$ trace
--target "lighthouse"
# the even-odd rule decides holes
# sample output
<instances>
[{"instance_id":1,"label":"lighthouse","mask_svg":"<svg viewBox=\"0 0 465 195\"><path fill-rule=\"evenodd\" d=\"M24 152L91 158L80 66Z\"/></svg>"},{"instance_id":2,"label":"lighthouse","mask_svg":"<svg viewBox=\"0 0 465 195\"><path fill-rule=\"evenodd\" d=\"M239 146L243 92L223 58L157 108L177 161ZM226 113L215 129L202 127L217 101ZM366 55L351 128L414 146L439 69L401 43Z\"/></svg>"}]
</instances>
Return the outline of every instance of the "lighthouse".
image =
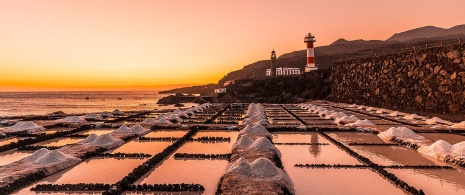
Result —
<instances>
[{"instance_id":1,"label":"lighthouse","mask_svg":"<svg viewBox=\"0 0 465 195\"><path fill-rule=\"evenodd\" d=\"M314 36L310 33L307 33L309 34L305 37L304 42L306 43L307 49L307 64L305 68L305 72L308 72L319 69L315 66L314 51L314 44L312 44L316 41Z\"/></svg>"},{"instance_id":2,"label":"lighthouse","mask_svg":"<svg viewBox=\"0 0 465 195\"><path fill-rule=\"evenodd\" d=\"M270 76L276 76L276 64L277 66L276 59L276 54L273 48L273 51L271 53L271 69Z\"/></svg>"}]
</instances>

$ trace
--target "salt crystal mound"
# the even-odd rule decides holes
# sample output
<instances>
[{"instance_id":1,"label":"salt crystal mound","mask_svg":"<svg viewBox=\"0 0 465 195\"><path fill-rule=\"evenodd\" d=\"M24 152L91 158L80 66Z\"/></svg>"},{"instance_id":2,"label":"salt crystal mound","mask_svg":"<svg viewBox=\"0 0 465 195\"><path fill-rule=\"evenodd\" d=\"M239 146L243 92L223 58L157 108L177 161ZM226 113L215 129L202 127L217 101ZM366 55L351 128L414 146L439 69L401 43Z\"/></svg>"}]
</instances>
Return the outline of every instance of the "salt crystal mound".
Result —
<instances>
[{"instance_id":1,"label":"salt crystal mound","mask_svg":"<svg viewBox=\"0 0 465 195\"><path fill-rule=\"evenodd\" d=\"M112 114L117 115L121 115L124 113L122 112L118 109L115 109L112 113Z\"/></svg>"},{"instance_id":2,"label":"salt crystal mound","mask_svg":"<svg viewBox=\"0 0 465 195\"><path fill-rule=\"evenodd\" d=\"M424 118L420 116L415 114L410 114L412 115L408 115L404 116L404 119L411 120L417 119L421 119Z\"/></svg>"},{"instance_id":3,"label":"salt crystal mound","mask_svg":"<svg viewBox=\"0 0 465 195\"><path fill-rule=\"evenodd\" d=\"M146 124L152 124L156 122L158 120L151 118L147 118L141 123Z\"/></svg>"},{"instance_id":4,"label":"salt crystal mound","mask_svg":"<svg viewBox=\"0 0 465 195\"><path fill-rule=\"evenodd\" d=\"M70 163L76 164L77 163L81 160L80 159L69 155L65 154L58 150L53 150L43 154L44 155L33 161L34 164L45 165L55 164L58 163L60 164L65 162ZM69 166L66 166L62 168L65 168Z\"/></svg>"},{"instance_id":5,"label":"salt crystal mound","mask_svg":"<svg viewBox=\"0 0 465 195\"><path fill-rule=\"evenodd\" d=\"M279 175L280 171L279 168L276 167L273 162L266 158L265 158L262 157L257 159L251 163L252 173L253 176L255 177L266 178L273 177L277 175Z\"/></svg>"},{"instance_id":6,"label":"salt crystal mound","mask_svg":"<svg viewBox=\"0 0 465 195\"><path fill-rule=\"evenodd\" d=\"M35 161L40 158L46 154L50 152L51 151L45 148L42 148L36 151L30 156L24 158L24 160L31 161Z\"/></svg>"},{"instance_id":7,"label":"salt crystal mound","mask_svg":"<svg viewBox=\"0 0 465 195\"><path fill-rule=\"evenodd\" d=\"M114 138L109 134L103 134L94 139L93 141L89 143L85 143L86 145L90 145L102 147L107 148L112 148L123 144L124 142L123 140Z\"/></svg>"},{"instance_id":8,"label":"salt crystal mound","mask_svg":"<svg viewBox=\"0 0 465 195\"><path fill-rule=\"evenodd\" d=\"M465 128L465 121L459 123L449 126L452 128Z\"/></svg>"},{"instance_id":9,"label":"salt crystal mound","mask_svg":"<svg viewBox=\"0 0 465 195\"><path fill-rule=\"evenodd\" d=\"M81 116L67 116L69 117L65 117L64 119L59 119L56 121L67 123L84 123L87 121Z\"/></svg>"},{"instance_id":10,"label":"salt crystal mound","mask_svg":"<svg viewBox=\"0 0 465 195\"><path fill-rule=\"evenodd\" d=\"M125 125L123 125L119 128L116 130L112 132L116 133L127 133L131 130L128 126L124 124Z\"/></svg>"},{"instance_id":11,"label":"salt crystal mound","mask_svg":"<svg viewBox=\"0 0 465 195\"><path fill-rule=\"evenodd\" d=\"M360 120L359 118L354 115L348 116L347 115L339 118L336 118L334 122L337 124L346 123L352 123L357 121Z\"/></svg>"},{"instance_id":12,"label":"salt crystal mound","mask_svg":"<svg viewBox=\"0 0 465 195\"><path fill-rule=\"evenodd\" d=\"M376 125L367 119L363 120L357 120L357 121L353 123L349 123L344 126L376 126Z\"/></svg>"},{"instance_id":13,"label":"salt crystal mound","mask_svg":"<svg viewBox=\"0 0 465 195\"><path fill-rule=\"evenodd\" d=\"M92 143L98 136L96 134L92 134L90 135L80 142L78 143L85 144Z\"/></svg>"},{"instance_id":14,"label":"salt crystal mound","mask_svg":"<svg viewBox=\"0 0 465 195\"><path fill-rule=\"evenodd\" d=\"M148 130L139 125L136 125L130 128L128 126L124 125L121 126L121 127L114 131L114 133L120 133L137 134L141 134L147 132Z\"/></svg>"},{"instance_id":15,"label":"salt crystal mound","mask_svg":"<svg viewBox=\"0 0 465 195\"><path fill-rule=\"evenodd\" d=\"M373 107L369 107L365 110L368 111L375 111L377 110Z\"/></svg>"},{"instance_id":16,"label":"salt crystal mound","mask_svg":"<svg viewBox=\"0 0 465 195\"><path fill-rule=\"evenodd\" d=\"M226 171L226 173L233 174L237 174L241 175L250 176L252 175L252 168L250 164L245 158L241 157L233 163L231 165Z\"/></svg>"},{"instance_id":17,"label":"salt crystal mound","mask_svg":"<svg viewBox=\"0 0 465 195\"><path fill-rule=\"evenodd\" d=\"M326 117L324 116L330 115L336 112L332 110L326 110L322 112L319 112L319 116L322 117Z\"/></svg>"},{"instance_id":18,"label":"salt crystal mound","mask_svg":"<svg viewBox=\"0 0 465 195\"><path fill-rule=\"evenodd\" d=\"M104 112L100 113L100 116L107 118L108 117L113 117L113 114L109 112Z\"/></svg>"},{"instance_id":19,"label":"salt crystal mound","mask_svg":"<svg viewBox=\"0 0 465 195\"><path fill-rule=\"evenodd\" d=\"M255 123L251 120L247 118L246 120L245 118L241 124L244 125L255 125Z\"/></svg>"},{"instance_id":20,"label":"salt crystal mound","mask_svg":"<svg viewBox=\"0 0 465 195\"><path fill-rule=\"evenodd\" d=\"M164 118L170 121L173 121L182 122L182 119L181 118L176 116L177 115L172 114L168 115Z\"/></svg>"},{"instance_id":21,"label":"salt crystal mound","mask_svg":"<svg viewBox=\"0 0 465 195\"><path fill-rule=\"evenodd\" d=\"M254 140L247 136L242 136L240 139L235 142L232 148L233 151L237 149L235 148L242 147L244 148L250 146L254 141Z\"/></svg>"},{"instance_id":22,"label":"salt crystal mound","mask_svg":"<svg viewBox=\"0 0 465 195\"><path fill-rule=\"evenodd\" d=\"M437 117L433 117L433 118L426 120L425 123L428 124L432 125L440 123L445 124L453 124L450 122Z\"/></svg>"},{"instance_id":23,"label":"salt crystal mound","mask_svg":"<svg viewBox=\"0 0 465 195\"><path fill-rule=\"evenodd\" d=\"M465 157L465 141L452 145L451 149L453 154L457 156L462 158Z\"/></svg>"},{"instance_id":24,"label":"salt crystal mound","mask_svg":"<svg viewBox=\"0 0 465 195\"><path fill-rule=\"evenodd\" d=\"M181 110L178 109L180 108L176 109L177 110L173 111L173 114L178 114L182 112Z\"/></svg>"},{"instance_id":25,"label":"salt crystal mound","mask_svg":"<svg viewBox=\"0 0 465 195\"><path fill-rule=\"evenodd\" d=\"M387 115L397 117L398 116L403 115L403 114L397 111L395 111Z\"/></svg>"},{"instance_id":26,"label":"salt crystal mound","mask_svg":"<svg viewBox=\"0 0 465 195\"><path fill-rule=\"evenodd\" d=\"M353 104L347 107L351 108L356 108L357 106L357 104Z\"/></svg>"},{"instance_id":27,"label":"salt crystal mound","mask_svg":"<svg viewBox=\"0 0 465 195\"><path fill-rule=\"evenodd\" d=\"M253 124L258 125L266 126L270 124L269 123L268 120L262 119L258 121Z\"/></svg>"},{"instance_id":28,"label":"salt crystal mound","mask_svg":"<svg viewBox=\"0 0 465 195\"><path fill-rule=\"evenodd\" d=\"M156 117L156 120L163 119L165 118L165 115L163 114L159 115Z\"/></svg>"},{"instance_id":29,"label":"salt crystal mound","mask_svg":"<svg viewBox=\"0 0 465 195\"><path fill-rule=\"evenodd\" d=\"M194 111L193 113L192 109L187 109L187 110L183 112L187 115L192 115L190 116L194 115Z\"/></svg>"},{"instance_id":30,"label":"salt crystal mound","mask_svg":"<svg viewBox=\"0 0 465 195\"><path fill-rule=\"evenodd\" d=\"M239 132L239 136L246 135L263 136L268 138L271 139L272 139L272 134L267 131L266 128L261 125L257 125L253 126L248 125L243 129Z\"/></svg>"},{"instance_id":31,"label":"salt crystal mound","mask_svg":"<svg viewBox=\"0 0 465 195\"><path fill-rule=\"evenodd\" d=\"M186 113L182 112L179 113L174 116L181 118L185 117L183 118L189 118L189 117Z\"/></svg>"},{"instance_id":32,"label":"salt crystal mound","mask_svg":"<svg viewBox=\"0 0 465 195\"><path fill-rule=\"evenodd\" d=\"M86 119L100 119L101 117L95 113L89 113L91 114L87 114L83 117Z\"/></svg>"},{"instance_id":33,"label":"salt crystal mound","mask_svg":"<svg viewBox=\"0 0 465 195\"><path fill-rule=\"evenodd\" d=\"M154 123L159 124L172 124L172 122L164 118L160 118L162 119L159 119Z\"/></svg>"},{"instance_id":34,"label":"salt crystal mound","mask_svg":"<svg viewBox=\"0 0 465 195\"><path fill-rule=\"evenodd\" d=\"M380 109L375 112L376 113L381 114L386 113L388 112L384 109Z\"/></svg>"},{"instance_id":35,"label":"salt crystal mound","mask_svg":"<svg viewBox=\"0 0 465 195\"><path fill-rule=\"evenodd\" d=\"M29 121L19 121L14 125L5 129L5 132L14 132L23 131L34 132L41 131L45 130L45 128L34 123L35 122Z\"/></svg>"},{"instance_id":36,"label":"salt crystal mound","mask_svg":"<svg viewBox=\"0 0 465 195\"><path fill-rule=\"evenodd\" d=\"M361 109L359 110L364 109L365 109L365 106L362 105L360 106L356 109Z\"/></svg>"},{"instance_id":37,"label":"salt crystal mound","mask_svg":"<svg viewBox=\"0 0 465 195\"><path fill-rule=\"evenodd\" d=\"M341 112L335 112L329 115L325 116L326 119L334 119L342 117L347 116L345 113Z\"/></svg>"},{"instance_id":38,"label":"salt crystal mound","mask_svg":"<svg viewBox=\"0 0 465 195\"><path fill-rule=\"evenodd\" d=\"M276 148L270 141L270 140L264 137L261 137L257 139L246 149L249 149L259 151L271 151L275 153L279 158L281 157L281 153L280 153L279 149Z\"/></svg>"},{"instance_id":39,"label":"salt crystal mound","mask_svg":"<svg viewBox=\"0 0 465 195\"><path fill-rule=\"evenodd\" d=\"M392 127L387 130L378 134L378 137L383 138L381 139L389 140L392 138L397 138L404 139L411 142L420 142L426 140L424 137L417 134L408 128L406 127Z\"/></svg>"},{"instance_id":40,"label":"salt crystal mound","mask_svg":"<svg viewBox=\"0 0 465 195\"><path fill-rule=\"evenodd\" d=\"M449 154L451 151L451 144L443 140L439 140L429 146L423 146L419 148L418 149L419 152L424 154L430 156L437 158L442 158Z\"/></svg>"}]
</instances>

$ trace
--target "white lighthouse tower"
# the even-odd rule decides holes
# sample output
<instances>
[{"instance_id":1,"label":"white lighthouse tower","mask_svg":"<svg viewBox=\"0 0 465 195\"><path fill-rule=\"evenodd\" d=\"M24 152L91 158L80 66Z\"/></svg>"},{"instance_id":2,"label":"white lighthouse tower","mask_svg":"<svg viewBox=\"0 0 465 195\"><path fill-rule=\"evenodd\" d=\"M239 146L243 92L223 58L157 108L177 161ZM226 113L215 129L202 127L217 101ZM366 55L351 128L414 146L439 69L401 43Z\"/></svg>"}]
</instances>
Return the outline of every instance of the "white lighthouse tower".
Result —
<instances>
[{"instance_id":1,"label":"white lighthouse tower","mask_svg":"<svg viewBox=\"0 0 465 195\"><path fill-rule=\"evenodd\" d=\"M307 64L305 68L305 72L308 72L319 69L315 66L314 51L314 44L312 44L316 41L314 36L310 33L307 33L309 34L305 37L304 42L306 43L307 49Z\"/></svg>"}]
</instances>

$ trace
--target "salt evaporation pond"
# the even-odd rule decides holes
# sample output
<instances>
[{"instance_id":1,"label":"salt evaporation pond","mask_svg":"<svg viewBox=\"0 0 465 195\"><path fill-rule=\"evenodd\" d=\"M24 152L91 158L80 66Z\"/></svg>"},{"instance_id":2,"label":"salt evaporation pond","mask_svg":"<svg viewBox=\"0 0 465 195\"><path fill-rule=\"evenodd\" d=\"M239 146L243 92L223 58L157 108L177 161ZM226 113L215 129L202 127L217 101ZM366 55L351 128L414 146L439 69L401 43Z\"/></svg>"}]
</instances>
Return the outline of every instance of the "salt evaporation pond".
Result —
<instances>
[{"instance_id":1,"label":"salt evaporation pond","mask_svg":"<svg viewBox=\"0 0 465 195\"><path fill-rule=\"evenodd\" d=\"M110 133L114 131L116 129L105 128L101 128L103 129L93 129L86 131L83 133L81 134L88 135L95 134L99 136L101 135Z\"/></svg>"},{"instance_id":2,"label":"salt evaporation pond","mask_svg":"<svg viewBox=\"0 0 465 195\"><path fill-rule=\"evenodd\" d=\"M443 140L453 145L454 144L465 141L465 136L463 136L456 134L437 133L417 133L422 136L423 136L427 139L434 141Z\"/></svg>"},{"instance_id":3,"label":"salt evaporation pond","mask_svg":"<svg viewBox=\"0 0 465 195\"><path fill-rule=\"evenodd\" d=\"M158 130L149 133L144 136L145 137L182 137L187 134L188 131L172 130Z\"/></svg>"},{"instance_id":4,"label":"salt evaporation pond","mask_svg":"<svg viewBox=\"0 0 465 195\"><path fill-rule=\"evenodd\" d=\"M376 135L367 133L353 132L332 132L327 134L331 136L331 137L341 142L348 143L387 143L381 139Z\"/></svg>"},{"instance_id":5,"label":"salt evaporation pond","mask_svg":"<svg viewBox=\"0 0 465 195\"><path fill-rule=\"evenodd\" d=\"M371 160L371 161L380 165L388 166L391 165L446 165L445 163L433 158L419 153L415 150L403 147L395 146L351 146L352 149L357 152L361 155Z\"/></svg>"},{"instance_id":6,"label":"salt evaporation pond","mask_svg":"<svg viewBox=\"0 0 465 195\"><path fill-rule=\"evenodd\" d=\"M175 160L172 154L169 158L160 164L151 172L146 176L142 178L134 184L157 184L170 183L174 184L185 183L191 183L200 184L205 187L205 194L213 194L216 192L218 183L224 172L228 163L228 160ZM184 152L188 152L192 153L192 151L187 150Z\"/></svg>"},{"instance_id":7,"label":"salt evaporation pond","mask_svg":"<svg viewBox=\"0 0 465 195\"><path fill-rule=\"evenodd\" d=\"M18 139L16 138L7 138L3 139L0 139L0 146L6 145L14 142L18 142Z\"/></svg>"},{"instance_id":8,"label":"salt evaporation pond","mask_svg":"<svg viewBox=\"0 0 465 195\"><path fill-rule=\"evenodd\" d=\"M313 145L310 146L306 145L276 145L276 146L284 156L286 154L286 160L294 166L296 164L339 164L352 165L361 164L359 161L337 147L333 145L325 145L321 146Z\"/></svg>"},{"instance_id":9,"label":"salt evaporation pond","mask_svg":"<svg viewBox=\"0 0 465 195\"><path fill-rule=\"evenodd\" d=\"M237 139L238 135L238 131L218 131L214 130L216 131L200 131L192 138L207 137L229 137L231 138L231 142L234 143Z\"/></svg>"},{"instance_id":10,"label":"salt evaporation pond","mask_svg":"<svg viewBox=\"0 0 465 195\"><path fill-rule=\"evenodd\" d=\"M11 151L1 152L0 155L0 166L6 165L12 163L21 159L28 156L32 155L33 152L29 151L23 151L9 150Z\"/></svg>"},{"instance_id":11,"label":"salt evaporation pond","mask_svg":"<svg viewBox=\"0 0 465 195\"><path fill-rule=\"evenodd\" d=\"M112 151L111 153L119 153L117 152L124 153L142 153L154 155L159 153L163 151L168 146L172 145L172 142L168 142L150 141L130 141Z\"/></svg>"},{"instance_id":12,"label":"salt evaporation pond","mask_svg":"<svg viewBox=\"0 0 465 195\"><path fill-rule=\"evenodd\" d=\"M461 169L455 170L438 170L416 169L385 169L389 172L394 174L401 179L418 189L422 189L426 194L439 195L445 194L449 195L460 194L465 194L465 170Z\"/></svg>"},{"instance_id":13,"label":"salt evaporation pond","mask_svg":"<svg viewBox=\"0 0 465 195\"><path fill-rule=\"evenodd\" d=\"M273 133L273 142L276 143L329 143L327 144L331 143L326 139L314 132L306 133L290 133L280 132L277 132Z\"/></svg>"},{"instance_id":14,"label":"salt evaporation pond","mask_svg":"<svg viewBox=\"0 0 465 195\"><path fill-rule=\"evenodd\" d=\"M55 146L59 147L64 146L69 144L73 144L79 142L83 140L83 138L58 138L54 139L42 142L33 145L40 146Z\"/></svg>"}]
</instances>

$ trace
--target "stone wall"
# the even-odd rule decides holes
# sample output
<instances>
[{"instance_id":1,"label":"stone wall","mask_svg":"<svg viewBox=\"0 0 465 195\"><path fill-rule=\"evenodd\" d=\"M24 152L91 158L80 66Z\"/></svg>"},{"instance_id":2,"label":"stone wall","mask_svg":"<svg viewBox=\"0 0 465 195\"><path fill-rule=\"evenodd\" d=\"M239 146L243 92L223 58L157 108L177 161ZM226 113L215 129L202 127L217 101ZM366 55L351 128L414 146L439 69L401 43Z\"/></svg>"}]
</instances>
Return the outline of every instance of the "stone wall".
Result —
<instances>
[{"instance_id":1,"label":"stone wall","mask_svg":"<svg viewBox=\"0 0 465 195\"><path fill-rule=\"evenodd\" d=\"M334 63L332 68L331 89L332 92L328 99L335 101L368 105L389 108L421 111L448 114L465 114L465 44L455 44L453 45L425 49L418 51L399 53L345 62Z\"/></svg>"}]
</instances>

